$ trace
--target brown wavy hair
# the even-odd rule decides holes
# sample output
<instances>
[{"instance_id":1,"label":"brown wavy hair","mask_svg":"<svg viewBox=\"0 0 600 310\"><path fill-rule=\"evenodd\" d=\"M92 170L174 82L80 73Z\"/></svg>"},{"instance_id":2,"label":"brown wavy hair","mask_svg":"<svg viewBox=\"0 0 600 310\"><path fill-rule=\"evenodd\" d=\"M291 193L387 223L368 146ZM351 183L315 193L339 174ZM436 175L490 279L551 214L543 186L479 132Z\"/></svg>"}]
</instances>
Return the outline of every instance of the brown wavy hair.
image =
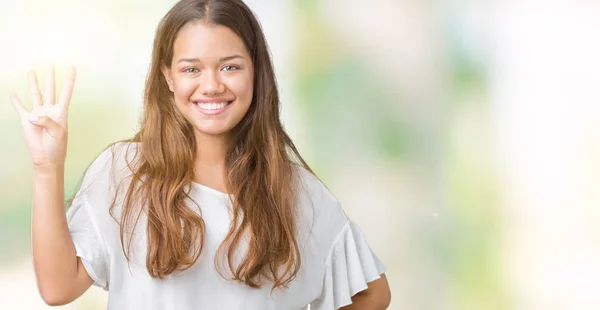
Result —
<instances>
[{"instance_id":1,"label":"brown wavy hair","mask_svg":"<svg viewBox=\"0 0 600 310\"><path fill-rule=\"evenodd\" d=\"M160 22L155 35L151 64L145 86L144 110L139 131L130 141L140 146L132 160L128 161L128 166L133 167L132 181L128 186L121 215L121 241L125 255L129 261L132 238L127 239L126 223L133 223L134 230L142 213L148 214L146 267L151 277L162 279L176 271L188 269L199 259L204 245L205 224L202 216L186 204L194 175L193 167L196 145L193 127L178 111L161 70L161 64L171 66L174 42L179 31L185 24L199 22L228 27L241 38L251 57L254 70L254 95L249 109L241 121L232 130L232 142L225 159L227 191L232 195L233 219L230 229L215 257L215 264L220 275L225 277L219 267L226 261L233 279L252 287L261 287L263 277L273 283L273 289L287 286L295 277L301 265L300 249L296 237L297 201L296 170L298 165L312 172L300 155L281 124L278 90L271 59L262 29L252 11L240 0L184 0L177 3ZM235 254L241 245L245 249L242 259L238 262Z\"/></svg>"}]
</instances>

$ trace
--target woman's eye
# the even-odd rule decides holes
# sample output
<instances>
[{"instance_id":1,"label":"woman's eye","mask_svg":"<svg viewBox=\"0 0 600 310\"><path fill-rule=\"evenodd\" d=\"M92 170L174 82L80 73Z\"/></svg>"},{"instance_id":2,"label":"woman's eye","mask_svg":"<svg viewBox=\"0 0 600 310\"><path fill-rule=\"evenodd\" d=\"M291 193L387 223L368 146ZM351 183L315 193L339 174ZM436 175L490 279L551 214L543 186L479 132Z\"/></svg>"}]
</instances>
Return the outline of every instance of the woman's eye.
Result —
<instances>
[{"instance_id":1,"label":"woman's eye","mask_svg":"<svg viewBox=\"0 0 600 310\"><path fill-rule=\"evenodd\" d=\"M239 69L237 66L227 65L229 66L224 66L223 69L225 71L231 71Z\"/></svg>"},{"instance_id":2,"label":"woman's eye","mask_svg":"<svg viewBox=\"0 0 600 310\"><path fill-rule=\"evenodd\" d=\"M188 73L197 73L200 71L196 68L187 68L183 70L185 71L183 72Z\"/></svg>"}]
</instances>

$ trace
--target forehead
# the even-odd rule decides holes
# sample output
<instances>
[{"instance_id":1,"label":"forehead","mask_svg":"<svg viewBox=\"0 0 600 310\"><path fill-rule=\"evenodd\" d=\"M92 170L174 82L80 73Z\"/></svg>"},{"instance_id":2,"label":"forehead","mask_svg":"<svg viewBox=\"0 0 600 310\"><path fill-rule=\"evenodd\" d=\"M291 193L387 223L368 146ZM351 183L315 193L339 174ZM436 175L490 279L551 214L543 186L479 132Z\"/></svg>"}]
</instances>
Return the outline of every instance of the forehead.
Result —
<instances>
[{"instance_id":1,"label":"forehead","mask_svg":"<svg viewBox=\"0 0 600 310\"><path fill-rule=\"evenodd\" d=\"M203 23L198 22L185 25L179 32L174 43L173 51L174 61L181 57L197 57L204 61L214 60L235 54L241 55L245 57L249 57L242 39L238 36L230 29L224 26L218 25L210 25Z\"/></svg>"}]
</instances>

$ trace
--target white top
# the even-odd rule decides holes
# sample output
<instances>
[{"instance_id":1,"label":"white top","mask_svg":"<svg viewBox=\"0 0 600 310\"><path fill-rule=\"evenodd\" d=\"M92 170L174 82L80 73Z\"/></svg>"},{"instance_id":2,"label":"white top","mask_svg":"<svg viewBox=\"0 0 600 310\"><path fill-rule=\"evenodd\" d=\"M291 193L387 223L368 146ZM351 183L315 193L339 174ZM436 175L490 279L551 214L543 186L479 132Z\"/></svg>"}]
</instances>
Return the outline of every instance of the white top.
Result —
<instances>
[{"instance_id":1,"label":"white top","mask_svg":"<svg viewBox=\"0 0 600 310\"><path fill-rule=\"evenodd\" d=\"M298 169L301 187L298 200L300 209L298 238L302 261L300 272L287 289L277 289L271 294L272 285L267 284L258 289L251 288L234 281L224 279L215 271L214 258L217 248L224 239L232 219L228 195L193 182L190 196L199 204L206 226L204 250L197 262L188 270L175 273L163 280L154 279L149 276L145 266L146 248L146 226L142 216L135 231L130 264L125 258L120 241L120 231L118 223L108 212L119 180L124 180L119 195L124 195L130 171L125 163L125 150L130 146L129 156L133 155L136 144L118 143L102 153L93 163L86 173L80 189L67 213L68 224L77 252L94 283L109 292L108 309L213 310L282 310L317 309L337 309L351 303L351 296L367 288L367 282L378 279L385 270L385 266L371 250L363 234L357 225L348 219L336 198L330 193L320 181L304 169ZM121 199L116 200L115 217L120 220ZM190 202L190 208L199 208Z\"/></svg>"}]
</instances>

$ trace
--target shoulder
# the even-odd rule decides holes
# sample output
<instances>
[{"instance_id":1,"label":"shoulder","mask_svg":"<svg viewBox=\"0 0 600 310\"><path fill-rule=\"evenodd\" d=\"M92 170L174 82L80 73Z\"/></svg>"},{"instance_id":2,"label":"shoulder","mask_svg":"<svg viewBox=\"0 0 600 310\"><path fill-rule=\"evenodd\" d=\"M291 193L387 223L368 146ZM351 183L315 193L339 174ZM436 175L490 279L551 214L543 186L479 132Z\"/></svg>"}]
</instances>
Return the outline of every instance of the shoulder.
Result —
<instances>
[{"instance_id":1,"label":"shoulder","mask_svg":"<svg viewBox=\"0 0 600 310\"><path fill-rule=\"evenodd\" d=\"M123 141L119 141L110 145L98 155L90 167L89 170L97 171L109 167L113 169L122 168L125 166L133 164L138 155L138 151L140 150L139 143Z\"/></svg>"},{"instance_id":2,"label":"shoulder","mask_svg":"<svg viewBox=\"0 0 600 310\"><path fill-rule=\"evenodd\" d=\"M299 190L298 194L299 198L310 199L312 202L318 209L317 211L326 212L339 212L343 213L343 211L338 200L326 186L322 180L318 178L319 177L301 166L297 165L294 167L296 176L296 180Z\"/></svg>"},{"instance_id":3,"label":"shoulder","mask_svg":"<svg viewBox=\"0 0 600 310\"><path fill-rule=\"evenodd\" d=\"M86 171L84 175L78 195L94 193L101 194L106 190L114 189L116 184L130 176L134 170L138 149L138 143L126 142L117 142L112 144L100 153L93 161Z\"/></svg>"},{"instance_id":4,"label":"shoulder","mask_svg":"<svg viewBox=\"0 0 600 310\"><path fill-rule=\"evenodd\" d=\"M319 178L311 172L300 166L296 166L295 169L298 185L298 199L302 220L307 226L309 230L309 234L322 248L328 248L334 241L337 236L347 227L349 220L344 211L340 202Z\"/></svg>"}]
</instances>

